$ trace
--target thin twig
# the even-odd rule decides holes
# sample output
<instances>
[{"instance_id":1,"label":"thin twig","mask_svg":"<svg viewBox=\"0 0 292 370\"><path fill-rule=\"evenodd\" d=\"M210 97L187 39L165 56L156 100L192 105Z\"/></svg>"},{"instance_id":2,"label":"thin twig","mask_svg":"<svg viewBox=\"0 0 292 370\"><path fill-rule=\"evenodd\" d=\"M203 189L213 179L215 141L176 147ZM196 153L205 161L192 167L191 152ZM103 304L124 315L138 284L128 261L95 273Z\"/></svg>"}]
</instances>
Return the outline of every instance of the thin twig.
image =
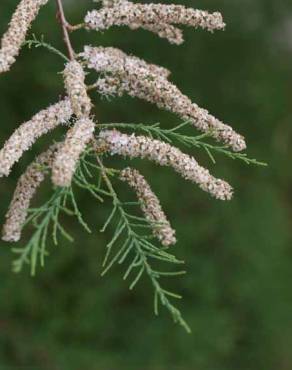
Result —
<instances>
[{"instance_id":1,"label":"thin twig","mask_svg":"<svg viewBox=\"0 0 292 370\"><path fill-rule=\"evenodd\" d=\"M64 41L67 48L68 54L70 60L74 60L75 59L75 55L70 39L68 31L68 29L70 26L66 19L64 12L62 1L63 0L56 0L58 11L58 17L62 28L63 36Z\"/></svg>"},{"instance_id":2,"label":"thin twig","mask_svg":"<svg viewBox=\"0 0 292 370\"><path fill-rule=\"evenodd\" d=\"M68 23L67 24L67 28L69 32L71 32L79 30L85 27L85 25L86 24L82 23L76 25L72 25Z\"/></svg>"}]
</instances>

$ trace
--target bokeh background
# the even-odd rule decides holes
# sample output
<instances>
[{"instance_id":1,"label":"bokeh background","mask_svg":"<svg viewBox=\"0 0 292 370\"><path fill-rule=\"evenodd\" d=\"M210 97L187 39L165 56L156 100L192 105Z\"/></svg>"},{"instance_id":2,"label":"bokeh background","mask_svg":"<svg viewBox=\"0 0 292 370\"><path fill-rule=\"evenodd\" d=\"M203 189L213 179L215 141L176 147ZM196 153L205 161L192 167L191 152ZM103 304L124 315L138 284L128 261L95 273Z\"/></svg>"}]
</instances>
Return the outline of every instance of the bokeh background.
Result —
<instances>
[{"instance_id":1,"label":"bokeh background","mask_svg":"<svg viewBox=\"0 0 292 370\"><path fill-rule=\"evenodd\" d=\"M59 247L50 246L51 253L45 268L33 279L27 269L17 276L11 272L12 253L8 244L0 241L0 369L101 370L227 370L292 369L292 172L291 168L292 148L292 4L290 0L199 0L179 2L190 6L223 12L227 25L226 31L213 34L189 29L185 32L186 43L179 47L170 45L165 41L143 31L132 32L126 29L114 29L103 34L79 32L71 36L78 51L84 43L116 46L153 62L164 65L173 71L172 79L191 98L245 135L248 143L248 155L269 163L267 168L249 166L217 155L217 165L211 164L205 153L193 152L214 173L229 180L236 189L234 200L228 204L216 201L170 171L140 162L140 169L144 169L176 228L179 241L173 252L186 261L188 275L165 282L167 286L182 293L185 299L179 305L194 332L188 335L171 321L167 312L162 311L159 318L154 317L152 306L152 289L145 277L132 293L121 277L123 270L116 268L104 278L99 277L105 244L111 234L101 235L98 231L110 208L96 204L85 194L79 194L83 212L95 232L88 236L75 222L65 221L75 237L75 243L60 242ZM63 92L61 75L62 60L42 49L25 49L10 73L0 77L0 141L1 145L17 126L45 106L56 101ZM127 122L161 122L165 128L178 124L177 118L141 101L125 98L108 103L95 95L96 111L100 122L120 121ZM62 137L64 131L60 129L39 141L15 168L11 176L0 181L0 217L2 221L18 177L30 160L52 140ZM60 32L55 20L55 5L52 0L42 11L32 30L38 35L45 34L46 40L63 50ZM73 24L80 22L86 10L94 6L90 0L66 0L65 5L68 18ZM0 34L4 31L17 0L2 0L0 6ZM39 198L40 203L51 191L48 183Z\"/></svg>"}]
</instances>

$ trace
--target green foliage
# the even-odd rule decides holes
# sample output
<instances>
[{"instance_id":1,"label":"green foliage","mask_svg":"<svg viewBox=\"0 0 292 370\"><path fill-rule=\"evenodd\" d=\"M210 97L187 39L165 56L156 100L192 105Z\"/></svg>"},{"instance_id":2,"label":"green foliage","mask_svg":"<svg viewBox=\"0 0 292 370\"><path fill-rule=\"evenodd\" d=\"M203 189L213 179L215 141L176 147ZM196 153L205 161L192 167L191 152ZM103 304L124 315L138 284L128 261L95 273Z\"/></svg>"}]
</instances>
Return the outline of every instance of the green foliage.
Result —
<instances>
[{"instance_id":1,"label":"green foliage","mask_svg":"<svg viewBox=\"0 0 292 370\"><path fill-rule=\"evenodd\" d=\"M130 284L130 291L134 288L142 276L146 274L149 278L154 290L154 311L157 316L159 304L165 306L170 313L174 321L184 327L187 332L192 331L182 317L181 312L171 303L169 299L181 299L181 296L162 287L159 280L164 276L176 276L185 274L185 271L168 272L155 269L152 265L153 260L157 260L172 264L179 264L184 263L161 247L157 247L152 241L153 237L150 232L154 225L149 223L146 218L138 215L127 209L139 206L139 203L123 202L119 199L110 178L119 174L119 170L111 169L104 166L102 159L95 154L94 149L90 147L81 160L72 183L83 190L87 190L97 201L104 202L104 197L111 197L113 208L101 231L105 232L108 226L112 224L113 233L111 239L106 246L106 254L104 259L102 276L109 271L114 264L122 264L127 262L128 266L123 277L125 281L131 274L134 275ZM62 213L75 216L86 231L92 232L83 219L71 184L69 188L61 189L57 188L50 200L41 207L30 210L31 214L27 223L32 223L35 228L35 231L25 247L12 249L20 256L14 261L13 268L15 272L20 272L25 262L31 265L31 274L35 275L38 259L42 267L44 266L44 259L48 252L46 248L48 237L52 236L54 244L58 245L58 232L70 241L74 240L61 224L60 217ZM205 149L211 159L215 163L213 152L223 154L233 159L239 159L248 164L265 165L253 159L249 159L245 154L232 153L229 149L223 146L214 146L204 141L208 134L196 136L186 135L180 131L188 125L187 121L171 129L162 129L159 124L152 125L119 123L115 124L98 124L97 129L110 128L117 128L130 129L134 131L139 131L150 136L170 143L175 142L191 147ZM50 224L52 229L50 234Z\"/></svg>"},{"instance_id":2,"label":"green foliage","mask_svg":"<svg viewBox=\"0 0 292 370\"><path fill-rule=\"evenodd\" d=\"M179 264L184 263L167 252L162 247L158 247L152 242L153 236L145 233L153 227L146 219L129 212L127 208L137 207L140 203L121 202L112 184L109 175L120 172L115 170L105 168L98 157L99 167L85 154L82 159L76 172L73 183L83 190L87 190L96 200L103 202L105 196L110 197L114 208L101 230L103 233L112 222L113 224L113 234L111 240L106 247L107 251L103 263L103 276L116 263L122 264L128 259L128 266L123 278L127 279L131 273L135 274L130 285L130 291L134 288L144 273L148 275L154 289L154 311L157 316L159 303L168 309L172 316L174 321L181 325L190 333L190 328L183 319L179 310L171 303L170 299L178 299L182 297L162 287L159 280L164 277L183 275L186 271L167 272L154 269L151 261L157 260L172 264ZM47 245L48 240L51 236L54 244L58 244L59 233L72 243L73 239L61 224L61 213L71 216L75 216L86 231L92 232L83 219L76 200L72 185L68 188L57 188L50 200L39 208L30 209L30 216L25 224L32 224L35 229L30 239L24 247L12 249L18 256L13 265L13 269L16 273L21 271L25 263L30 265L32 275L35 275L38 261L43 268L45 258L48 254ZM115 247L119 248L112 257L111 254ZM107 188L103 190L103 181ZM96 173L92 175L92 168Z\"/></svg>"},{"instance_id":3,"label":"green foliage","mask_svg":"<svg viewBox=\"0 0 292 370\"><path fill-rule=\"evenodd\" d=\"M38 48L42 47L55 54L60 57L65 61L69 61L69 59L59 50L54 47L50 44L44 41L44 35L41 36L39 40L36 35L32 34L32 39L29 39L24 42L24 46L27 46L30 50L33 46L34 48Z\"/></svg>"}]
</instances>

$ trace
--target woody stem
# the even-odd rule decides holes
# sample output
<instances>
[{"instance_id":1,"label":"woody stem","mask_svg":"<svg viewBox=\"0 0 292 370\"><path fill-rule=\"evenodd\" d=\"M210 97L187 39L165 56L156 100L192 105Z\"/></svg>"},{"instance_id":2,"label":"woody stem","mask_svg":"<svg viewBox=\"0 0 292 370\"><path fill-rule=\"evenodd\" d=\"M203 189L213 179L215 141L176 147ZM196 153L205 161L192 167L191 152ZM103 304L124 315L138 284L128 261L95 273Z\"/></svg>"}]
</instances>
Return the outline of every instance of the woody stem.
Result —
<instances>
[{"instance_id":1,"label":"woody stem","mask_svg":"<svg viewBox=\"0 0 292 370\"><path fill-rule=\"evenodd\" d=\"M62 0L56 0L58 11L57 16L59 20L62 30L63 35L63 39L67 49L69 58L70 60L74 60L75 59L75 55L70 39L68 30L70 26L66 19L63 6Z\"/></svg>"}]
</instances>

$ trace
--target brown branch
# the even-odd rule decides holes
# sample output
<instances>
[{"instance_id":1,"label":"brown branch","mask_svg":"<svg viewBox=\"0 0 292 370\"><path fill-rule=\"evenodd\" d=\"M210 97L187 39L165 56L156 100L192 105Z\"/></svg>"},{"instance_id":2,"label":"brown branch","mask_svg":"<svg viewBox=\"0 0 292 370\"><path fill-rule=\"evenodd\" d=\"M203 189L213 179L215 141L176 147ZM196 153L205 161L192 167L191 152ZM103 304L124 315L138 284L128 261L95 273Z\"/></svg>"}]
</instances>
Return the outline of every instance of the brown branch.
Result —
<instances>
[{"instance_id":1,"label":"brown branch","mask_svg":"<svg viewBox=\"0 0 292 370\"><path fill-rule=\"evenodd\" d=\"M69 35L68 30L70 27L69 23L67 21L65 16L63 7L62 0L56 0L58 11L57 16L60 22L62 28L63 36L64 41L67 49L69 58L70 60L74 60L75 59L75 55L70 39Z\"/></svg>"}]
</instances>

